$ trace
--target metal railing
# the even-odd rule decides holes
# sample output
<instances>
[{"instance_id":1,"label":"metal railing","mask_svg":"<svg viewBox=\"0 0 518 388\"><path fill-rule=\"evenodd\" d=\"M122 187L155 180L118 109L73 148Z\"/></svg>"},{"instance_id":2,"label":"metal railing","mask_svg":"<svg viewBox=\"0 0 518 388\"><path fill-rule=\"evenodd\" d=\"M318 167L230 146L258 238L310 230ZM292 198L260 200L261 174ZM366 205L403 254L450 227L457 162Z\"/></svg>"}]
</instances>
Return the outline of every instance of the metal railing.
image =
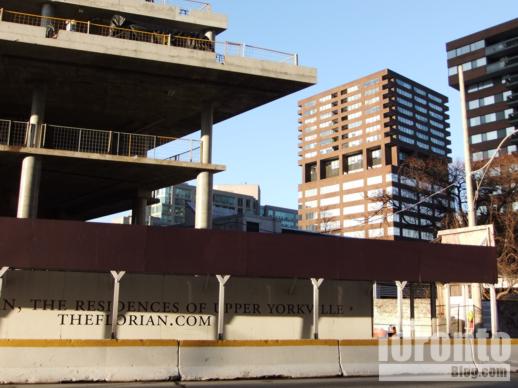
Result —
<instances>
[{"instance_id":1,"label":"metal railing","mask_svg":"<svg viewBox=\"0 0 518 388\"><path fill-rule=\"evenodd\" d=\"M46 27L45 36L49 38L57 38L60 31L70 31L87 34L130 40L149 43L204 51L215 52L216 61L224 63L226 56L243 57L276 62L288 63L298 66L298 55L290 53L258 47L241 43L212 41L207 38L202 38L194 36L186 36L156 32L144 31L136 27L126 28L106 25L90 22L37 15L6 10L0 8L0 21L35 26Z\"/></svg>"},{"instance_id":2,"label":"metal railing","mask_svg":"<svg viewBox=\"0 0 518 388\"><path fill-rule=\"evenodd\" d=\"M120 156L139 157L151 159L196 162L200 160L200 140L128 133L122 132L80 128L45 124L38 128L26 122L4 120L0 120L0 144L10 146L39 148L78 152ZM31 139L38 139L35 144L31 145ZM33 131L38 132L38 136L31 136Z\"/></svg>"},{"instance_id":3,"label":"metal railing","mask_svg":"<svg viewBox=\"0 0 518 388\"><path fill-rule=\"evenodd\" d=\"M179 6L179 14L188 14L191 7L196 5L198 10L209 12L211 11L211 4L203 1L193 0L143 0L143 1L156 4L170 6L174 7L178 7L180 3L185 3L187 7Z\"/></svg>"}]
</instances>

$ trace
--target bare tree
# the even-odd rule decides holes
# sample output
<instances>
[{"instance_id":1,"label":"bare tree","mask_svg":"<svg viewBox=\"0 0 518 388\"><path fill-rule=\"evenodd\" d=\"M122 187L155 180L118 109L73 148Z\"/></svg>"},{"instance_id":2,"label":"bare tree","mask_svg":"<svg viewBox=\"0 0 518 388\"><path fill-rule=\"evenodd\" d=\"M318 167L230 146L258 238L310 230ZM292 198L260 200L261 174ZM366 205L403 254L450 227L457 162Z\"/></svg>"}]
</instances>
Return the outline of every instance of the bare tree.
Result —
<instances>
[{"instance_id":1,"label":"bare tree","mask_svg":"<svg viewBox=\"0 0 518 388\"><path fill-rule=\"evenodd\" d=\"M413 186L411 191L415 197L404 199L414 203L429 199L427 206L438 214L442 214L442 218L438 222L436 217L432 217L433 221L427 226L421 225L422 229L434 234L445 227L451 228L464 226L466 216L464 211L465 197L465 185L463 164L459 161L448 165L444 158L431 158L425 159L413 157L409 157L399 166L398 175ZM410 225L414 223L414 213L418 213L418 208L405 205L392 193L384 193L372 200L384 202L384 208L391 208L394 213L398 213L401 223ZM384 209L380 209L373 217L385 215ZM434 192L439 194L430 197Z\"/></svg>"},{"instance_id":2,"label":"bare tree","mask_svg":"<svg viewBox=\"0 0 518 388\"><path fill-rule=\"evenodd\" d=\"M320 222L319 228L321 233L329 234L338 229L341 228L335 224L339 220L339 216L334 216L331 212L332 210L330 206L325 206L320 208L320 212L319 216Z\"/></svg>"},{"instance_id":3,"label":"bare tree","mask_svg":"<svg viewBox=\"0 0 518 388\"><path fill-rule=\"evenodd\" d=\"M518 154L502 156L497 159L489 166L484 174L479 176L476 185L478 189L476 195L477 218L478 224L493 224L495 231L495 239L498 255L498 269L500 277L504 280L505 287L496 295L500 298L515 292L518 285L518 159ZM476 168L481 166L482 162Z\"/></svg>"},{"instance_id":4,"label":"bare tree","mask_svg":"<svg viewBox=\"0 0 518 388\"><path fill-rule=\"evenodd\" d=\"M498 293L497 297L502 298L516 291L518 283L518 155L499 156L487 169L484 174L480 173L475 178L477 190L475 203L477 214L477 224L493 224L495 231L495 239L498 255L497 259L499 276L503 279L505 287ZM467 227L465 173L463 162L457 161L446 166L444 159L418 159L410 156L403 162L398 171L399 175L415 181L416 202L442 190L441 194L433 202L433 208L444 216L428 227L429 231L434 233L438 230ZM392 208L394 213L399 212L400 222L409 224L413 217L412 212L405 209L393 194L385 193L372 200L383 202L385 208ZM474 166L474 170L480 169L485 163L480 163ZM374 217L386 214L383 208Z\"/></svg>"}]
</instances>

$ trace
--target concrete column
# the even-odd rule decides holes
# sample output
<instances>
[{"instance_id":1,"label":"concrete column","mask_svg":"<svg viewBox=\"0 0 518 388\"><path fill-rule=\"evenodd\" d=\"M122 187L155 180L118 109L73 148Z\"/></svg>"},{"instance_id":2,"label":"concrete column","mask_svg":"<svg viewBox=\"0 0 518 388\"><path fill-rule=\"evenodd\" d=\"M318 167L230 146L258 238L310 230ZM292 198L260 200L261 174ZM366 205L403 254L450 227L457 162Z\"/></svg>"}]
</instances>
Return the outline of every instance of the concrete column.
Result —
<instances>
[{"instance_id":1,"label":"concrete column","mask_svg":"<svg viewBox=\"0 0 518 388\"><path fill-rule=\"evenodd\" d=\"M410 322L411 338L414 339L415 337L415 286L413 283L409 285L410 303Z\"/></svg>"},{"instance_id":2,"label":"concrete column","mask_svg":"<svg viewBox=\"0 0 518 388\"><path fill-rule=\"evenodd\" d=\"M431 322L430 320L431 326L431 335L436 335L437 333L437 321L436 300L437 302L436 286L434 282L430 282L430 314Z\"/></svg>"},{"instance_id":3,"label":"concrete column","mask_svg":"<svg viewBox=\"0 0 518 388\"><path fill-rule=\"evenodd\" d=\"M445 308L445 314L446 332L448 336L451 336L451 313L450 292L450 285L451 284L447 283L443 285L444 304Z\"/></svg>"},{"instance_id":4,"label":"concrete column","mask_svg":"<svg viewBox=\"0 0 518 388\"><path fill-rule=\"evenodd\" d=\"M50 3L46 3L42 5L41 11L41 15L45 17L53 17L55 14L53 5Z\"/></svg>"},{"instance_id":5,"label":"concrete column","mask_svg":"<svg viewBox=\"0 0 518 388\"><path fill-rule=\"evenodd\" d=\"M200 172L197 177L196 202L195 228L200 229L212 229L212 194L213 188L212 177L212 173L208 172ZM213 116L213 108L211 104L202 111L201 122L201 163L206 164L210 164L212 161L212 138Z\"/></svg>"},{"instance_id":6,"label":"concrete column","mask_svg":"<svg viewBox=\"0 0 518 388\"><path fill-rule=\"evenodd\" d=\"M136 198L134 199L132 211L132 225L146 225L146 213L148 200L151 196L151 192L143 191L139 191Z\"/></svg>"},{"instance_id":7,"label":"concrete column","mask_svg":"<svg viewBox=\"0 0 518 388\"><path fill-rule=\"evenodd\" d=\"M214 42L215 38L215 34L214 31L210 30L205 33L205 37L211 41Z\"/></svg>"},{"instance_id":8,"label":"concrete column","mask_svg":"<svg viewBox=\"0 0 518 388\"><path fill-rule=\"evenodd\" d=\"M17 213L17 218L37 218L39 197L39 191L41 172L41 160L35 156L28 156L23 159L22 166Z\"/></svg>"},{"instance_id":9,"label":"concrete column","mask_svg":"<svg viewBox=\"0 0 518 388\"><path fill-rule=\"evenodd\" d=\"M403 290L405 287L407 283L407 281L396 281L397 293L397 300L398 322L398 331L397 335L402 338L403 332Z\"/></svg>"},{"instance_id":10,"label":"concrete column","mask_svg":"<svg viewBox=\"0 0 518 388\"><path fill-rule=\"evenodd\" d=\"M32 97L31 114L29 121L29 132L27 136L27 147L42 147L42 128L44 121L45 117L46 97L46 87L40 86L34 89Z\"/></svg>"},{"instance_id":11,"label":"concrete column","mask_svg":"<svg viewBox=\"0 0 518 388\"><path fill-rule=\"evenodd\" d=\"M319 305L320 307L319 298L319 287L323 284L324 279L320 278L321 279L311 278L311 282L313 287L313 339L318 339L319 335L318 333L319 317Z\"/></svg>"},{"instance_id":12,"label":"concrete column","mask_svg":"<svg viewBox=\"0 0 518 388\"><path fill-rule=\"evenodd\" d=\"M17 214L17 218L36 218L37 216L39 191L41 171L41 161L39 157L33 156L28 156L23 159L22 166ZM44 119L46 100L46 87L39 86L34 89L32 97L31 115L29 121L29 125L27 129L26 142L26 147L40 147L42 139L42 127Z\"/></svg>"},{"instance_id":13,"label":"concrete column","mask_svg":"<svg viewBox=\"0 0 518 388\"><path fill-rule=\"evenodd\" d=\"M499 329L498 319L497 300L495 287L494 283L489 285L490 293L490 300L491 322L491 334L492 338L496 338L496 335Z\"/></svg>"},{"instance_id":14,"label":"concrete column","mask_svg":"<svg viewBox=\"0 0 518 388\"><path fill-rule=\"evenodd\" d=\"M52 20L46 19L45 17L49 18L54 17L55 14L53 5L49 3L45 3L44 5L43 3L41 10L41 14L43 17L40 22L40 26L45 27L47 28L46 32L46 36L48 37L52 37L54 31L54 34L56 31L49 27L53 24Z\"/></svg>"},{"instance_id":15,"label":"concrete column","mask_svg":"<svg viewBox=\"0 0 518 388\"><path fill-rule=\"evenodd\" d=\"M134 201L132 212L132 224L135 225L146 225L146 216L147 198L138 197Z\"/></svg>"},{"instance_id":16,"label":"concrete column","mask_svg":"<svg viewBox=\"0 0 518 388\"><path fill-rule=\"evenodd\" d=\"M119 271L121 272L114 271L110 271L111 274L114 280L114 290L112 303L111 326L111 339L117 339L117 332L118 310L119 298L120 284L121 278L125 275L125 271Z\"/></svg>"},{"instance_id":17,"label":"concrete column","mask_svg":"<svg viewBox=\"0 0 518 388\"><path fill-rule=\"evenodd\" d=\"M225 286L229 279L230 279L230 275L216 275L219 285L218 309L218 313L217 340L224 340L224 324L225 302Z\"/></svg>"}]
</instances>

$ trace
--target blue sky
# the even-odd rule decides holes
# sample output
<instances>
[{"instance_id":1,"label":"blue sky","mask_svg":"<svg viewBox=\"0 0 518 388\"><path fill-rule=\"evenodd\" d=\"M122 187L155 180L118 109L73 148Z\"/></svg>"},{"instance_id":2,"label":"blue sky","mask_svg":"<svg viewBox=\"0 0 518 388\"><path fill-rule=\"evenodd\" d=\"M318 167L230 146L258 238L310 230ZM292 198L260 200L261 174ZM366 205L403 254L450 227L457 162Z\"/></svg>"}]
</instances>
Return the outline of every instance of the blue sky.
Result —
<instances>
[{"instance_id":1,"label":"blue sky","mask_svg":"<svg viewBox=\"0 0 518 388\"><path fill-rule=\"evenodd\" d=\"M450 100L450 107L453 159L462 158L462 141L459 109L459 93L448 86L445 47L446 42L516 17L516 0L436 0L430 1L408 0L319 0L212 0L213 11L228 15L229 29L218 36L217 40L238 42L300 54L300 64L318 68L318 83L314 86L218 124L214 127L214 142L213 161L227 166L228 171L215 175L215 183L257 183L262 187L262 203L297 208L297 186L300 182L300 170L297 164L297 101L301 99L384 68L389 68L448 96Z\"/></svg>"}]
</instances>

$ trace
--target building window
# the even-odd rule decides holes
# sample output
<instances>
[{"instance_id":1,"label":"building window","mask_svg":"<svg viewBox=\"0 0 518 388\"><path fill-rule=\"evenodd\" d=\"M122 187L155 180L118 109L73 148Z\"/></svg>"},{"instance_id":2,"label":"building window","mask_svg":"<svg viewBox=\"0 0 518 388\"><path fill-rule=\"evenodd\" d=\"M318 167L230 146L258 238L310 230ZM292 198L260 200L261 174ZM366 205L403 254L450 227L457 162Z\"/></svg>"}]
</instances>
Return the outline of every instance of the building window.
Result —
<instances>
[{"instance_id":1,"label":"building window","mask_svg":"<svg viewBox=\"0 0 518 388\"><path fill-rule=\"evenodd\" d=\"M368 96L373 95L379 92L379 88L378 87L368 90L365 91L365 96Z\"/></svg>"},{"instance_id":2,"label":"building window","mask_svg":"<svg viewBox=\"0 0 518 388\"><path fill-rule=\"evenodd\" d=\"M402 89L398 88L396 88L397 93L401 95L411 99L413 97L412 93L410 93Z\"/></svg>"},{"instance_id":3,"label":"building window","mask_svg":"<svg viewBox=\"0 0 518 388\"><path fill-rule=\"evenodd\" d=\"M413 89L412 88L411 84L400 79L396 79L396 82L397 84L409 89Z\"/></svg>"},{"instance_id":4,"label":"building window","mask_svg":"<svg viewBox=\"0 0 518 388\"><path fill-rule=\"evenodd\" d=\"M322 195L331 193L339 191L339 186L337 183L336 185L326 186L320 188L320 194Z\"/></svg>"},{"instance_id":5,"label":"building window","mask_svg":"<svg viewBox=\"0 0 518 388\"><path fill-rule=\"evenodd\" d=\"M470 93L476 92L484 89L489 88L494 86L494 84L492 80L488 80L490 81L486 81L474 84L468 87L467 92Z\"/></svg>"},{"instance_id":6,"label":"building window","mask_svg":"<svg viewBox=\"0 0 518 388\"><path fill-rule=\"evenodd\" d=\"M331 177L335 177L339 175L339 160L337 159L333 159L331 160L325 160L321 162L321 166L322 172L321 170L322 179L330 178Z\"/></svg>"},{"instance_id":7,"label":"building window","mask_svg":"<svg viewBox=\"0 0 518 388\"><path fill-rule=\"evenodd\" d=\"M470 126L476 126L493 122L505 119L507 119L509 116L513 111L513 109L506 109L508 110L498 112L494 112L486 115L473 117L474 118L470 118Z\"/></svg>"},{"instance_id":8,"label":"building window","mask_svg":"<svg viewBox=\"0 0 518 388\"><path fill-rule=\"evenodd\" d=\"M338 205L340 201L340 199L337 195L336 197L325 198L320 200L320 206L322 207L327 206Z\"/></svg>"},{"instance_id":9,"label":"building window","mask_svg":"<svg viewBox=\"0 0 518 388\"><path fill-rule=\"evenodd\" d=\"M381 116L379 115L378 115L368 118L365 120L366 124L370 124L380 120Z\"/></svg>"},{"instance_id":10,"label":"building window","mask_svg":"<svg viewBox=\"0 0 518 388\"><path fill-rule=\"evenodd\" d=\"M486 57L482 57L472 61L467 62L463 64L462 65L463 69L465 72L476 68L484 66L488 63ZM453 66L448 69L448 72L449 76L456 75L458 71L458 66Z\"/></svg>"},{"instance_id":11,"label":"building window","mask_svg":"<svg viewBox=\"0 0 518 388\"><path fill-rule=\"evenodd\" d=\"M316 163L312 163L310 164L306 164L305 169L305 182L313 182L317 180L317 165Z\"/></svg>"},{"instance_id":12,"label":"building window","mask_svg":"<svg viewBox=\"0 0 518 388\"><path fill-rule=\"evenodd\" d=\"M368 153L368 168L373 168L380 167L381 165L381 150L382 149L378 148L377 149L369 150Z\"/></svg>"},{"instance_id":13,"label":"building window","mask_svg":"<svg viewBox=\"0 0 518 388\"><path fill-rule=\"evenodd\" d=\"M249 220L246 224L246 231L249 232L259 232L260 230L260 226L258 222L249 222Z\"/></svg>"},{"instance_id":14,"label":"building window","mask_svg":"<svg viewBox=\"0 0 518 388\"><path fill-rule=\"evenodd\" d=\"M360 188L364 187L364 180L362 179L357 179L359 180L355 180L343 183L342 188L343 186L343 190L349 190L353 189Z\"/></svg>"},{"instance_id":15,"label":"building window","mask_svg":"<svg viewBox=\"0 0 518 388\"><path fill-rule=\"evenodd\" d=\"M365 110L365 114L367 115L375 113L381 110L381 107L379 106L374 106L370 108Z\"/></svg>"},{"instance_id":16,"label":"building window","mask_svg":"<svg viewBox=\"0 0 518 388\"><path fill-rule=\"evenodd\" d=\"M359 201L364 199L364 193L362 192L358 192L354 193L348 194L343 195L343 200L344 204L350 202Z\"/></svg>"},{"instance_id":17,"label":"building window","mask_svg":"<svg viewBox=\"0 0 518 388\"><path fill-rule=\"evenodd\" d=\"M359 154L351 155L350 155L346 157L346 172L349 173L357 171L361 171L363 168L363 156L360 152Z\"/></svg>"},{"instance_id":18,"label":"building window","mask_svg":"<svg viewBox=\"0 0 518 388\"><path fill-rule=\"evenodd\" d=\"M379 82L379 78L376 78L369 80L365 82L363 86L366 87L376 84Z\"/></svg>"},{"instance_id":19,"label":"building window","mask_svg":"<svg viewBox=\"0 0 518 388\"><path fill-rule=\"evenodd\" d=\"M361 205L350 206L346 207L343 208L343 214L346 215L352 214L363 213L365 210L365 205L361 204Z\"/></svg>"},{"instance_id":20,"label":"building window","mask_svg":"<svg viewBox=\"0 0 518 388\"><path fill-rule=\"evenodd\" d=\"M383 228L379 228L377 229L369 229L368 234L369 237L372 238L383 237L384 235L384 230Z\"/></svg>"},{"instance_id":21,"label":"building window","mask_svg":"<svg viewBox=\"0 0 518 388\"><path fill-rule=\"evenodd\" d=\"M454 58L458 56L462 55L481 49L485 47L485 43L484 39L479 41L475 42L461 47L456 49L453 49L447 52L447 58L450 59Z\"/></svg>"},{"instance_id":22,"label":"building window","mask_svg":"<svg viewBox=\"0 0 518 388\"><path fill-rule=\"evenodd\" d=\"M419 232L416 230L404 228L402 228L402 234L404 237L418 239L419 237Z\"/></svg>"}]
</instances>

